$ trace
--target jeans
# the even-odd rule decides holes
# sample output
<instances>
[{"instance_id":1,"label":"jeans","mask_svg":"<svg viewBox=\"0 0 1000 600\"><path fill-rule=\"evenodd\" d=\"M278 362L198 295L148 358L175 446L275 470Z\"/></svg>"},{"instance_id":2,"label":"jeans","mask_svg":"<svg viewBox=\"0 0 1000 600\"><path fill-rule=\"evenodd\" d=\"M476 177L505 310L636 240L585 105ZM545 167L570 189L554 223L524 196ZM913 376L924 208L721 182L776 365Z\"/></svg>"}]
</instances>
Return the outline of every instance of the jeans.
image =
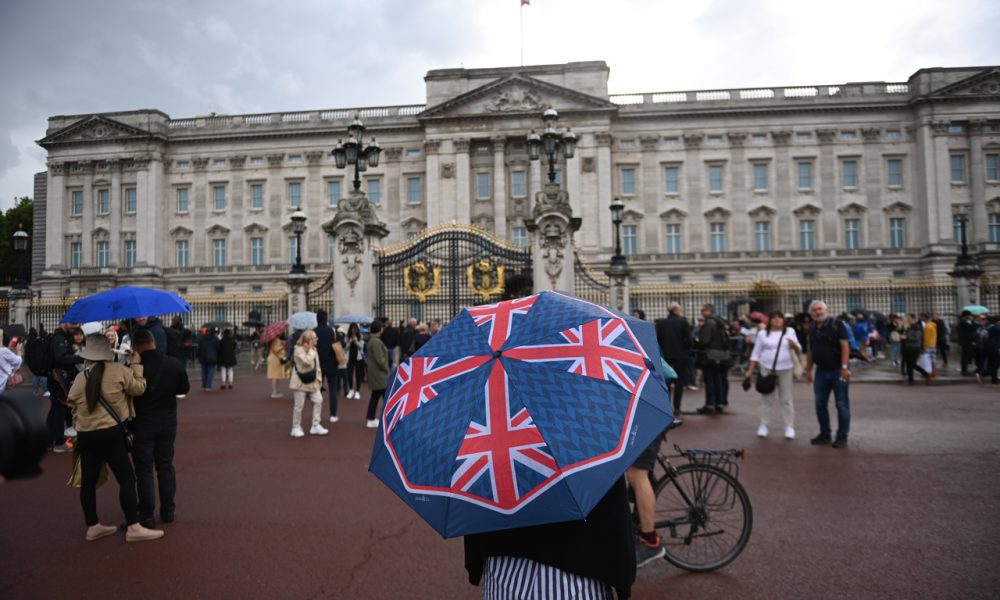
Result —
<instances>
[{"instance_id":1,"label":"jeans","mask_svg":"<svg viewBox=\"0 0 1000 600\"><path fill-rule=\"evenodd\" d=\"M175 509L174 499L176 490L176 477L173 463L176 432L176 419L171 423L135 424L133 428L135 433L133 457L136 473L138 492L138 512L140 520L149 520L153 518L156 497L153 473L155 467L159 493L161 515L174 513Z\"/></svg>"},{"instance_id":2,"label":"jeans","mask_svg":"<svg viewBox=\"0 0 1000 600\"><path fill-rule=\"evenodd\" d=\"M897 363L900 361L901 347L901 342L890 342L890 355L892 363Z\"/></svg>"},{"instance_id":3,"label":"jeans","mask_svg":"<svg viewBox=\"0 0 1000 600\"><path fill-rule=\"evenodd\" d=\"M123 431L117 426L93 431L79 431L77 439L81 462L82 484L80 490L80 499L87 527L97 525L99 521L96 505L96 488L102 462L107 463L119 485L119 503L124 514L126 524L131 525L138 522L138 505L135 476L125 445Z\"/></svg>"},{"instance_id":4,"label":"jeans","mask_svg":"<svg viewBox=\"0 0 1000 600\"><path fill-rule=\"evenodd\" d=\"M836 438L846 438L850 428L850 413L848 389L849 383L841 379L839 370L825 370L817 368L814 377L815 408L821 434L830 435L831 427L828 406L830 391L834 393L838 419L838 428L836 434Z\"/></svg>"},{"instance_id":5,"label":"jeans","mask_svg":"<svg viewBox=\"0 0 1000 600\"><path fill-rule=\"evenodd\" d=\"M40 389L43 394L47 389L47 378L43 376L32 375L32 393L38 394Z\"/></svg>"},{"instance_id":6,"label":"jeans","mask_svg":"<svg viewBox=\"0 0 1000 600\"><path fill-rule=\"evenodd\" d=\"M216 364L212 363L201 363L202 377L202 389L211 389L216 368Z\"/></svg>"},{"instance_id":7,"label":"jeans","mask_svg":"<svg viewBox=\"0 0 1000 600\"><path fill-rule=\"evenodd\" d=\"M705 406L716 407L720 407L728 405L728 380L727 378L728 368L706 367L702 369L703 375L703 382L705 389Z\"/></svg>"}]
</instances>

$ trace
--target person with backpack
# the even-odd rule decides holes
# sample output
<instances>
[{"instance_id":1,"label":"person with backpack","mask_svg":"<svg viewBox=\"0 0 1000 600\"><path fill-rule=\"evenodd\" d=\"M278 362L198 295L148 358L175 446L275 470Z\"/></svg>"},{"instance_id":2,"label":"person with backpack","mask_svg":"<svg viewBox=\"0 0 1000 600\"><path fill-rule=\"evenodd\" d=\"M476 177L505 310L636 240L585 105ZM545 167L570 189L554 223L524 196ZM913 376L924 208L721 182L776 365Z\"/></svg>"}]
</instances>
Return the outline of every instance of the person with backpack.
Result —
<instances>
[{"instance_id":1,"label":"person with backpack","mask_svg":"<svg viewBox=\"0 0 1000 600\"><path fill-rule=\"evenodd\" d=\"M977 380L983 385L988 376L994 386L1000 384L998 380L998 367L1000 367L1000 327L994 318L992 323L986 314L977 315L976 345L977 349Z\"/></svg>"},{"instance_id":2,"label":"person with backpack","mask_svg":"<svg viewBox=\"0 0 1000 600\"><path fill-rule=\"evenodd\" d=\"M975 370L975 356L974 337L977 327L974 317L971 312L966 310L961 313L959 322L957 328L957 341L961 349L960 362L960 371L961 375L966 376L970 375L969 370L970 363Z\"/></svg>"},{"instance_id":3,"label":"person with backpack","mask_svg":"<svg viewBox=\"0 0 1000 600\"><path fill-rule=\"evenodd\" d=\"M69 452L71 448L67 445L65 433L67 416L66 404L68 391L78 373L77 366L85 360L73 351L73 330L77 328L75 324L63 323L49 336L45 340L45 344L36 350L37 356L31 358L40 369L47 370L49 374L47 384L50 395L50 408L46 420L52 440L52 450L57 453ZM42 347L45 351L43 357Z\"/></svg>"},{"instance_id":4,"label":"person with backpack","mask_svg":"<svg viewBox=\"0 0 1000 600\"><path fill-rule=\"evenodd\" d=\"M920 372L928 384L930 380L930 373L919 364L919 360L924 348L925 333L923 323L911 312L908 316L908 323L905 332L902 336L902 356L904 373L910 386L914 384L914 371Z\"/></svg>"},{"instance_id":5,"label":"person with backpack","mask_svg":"<svg viewBox=\"0 0 1000 600\"><path fill-rule=\"evenodd\" d=\"M213 391L212 386L214 376L219 358L220 346L220 341L214 329L208 329L198 342L198 359L201 364L202 382L202 389L205 391Z\"/></svg>"},{"instance_id":6,"label":"person with backpack","mask_svg":"<svg viewBox=\"0 0 1000 600\"><path fill-rule=\"evenodd\" d=\"M729 326L724 320L715 314L715 307L711 304L705 304L701 310L704 321L696 346L700 352L699 357L699 366L702 370L705 389L705 404L696 410L700 414L710 414L723 413L728 403L728 382L727 375L732 363L729 340Z\"/></svg>"},{"instance_id":7,"label":"person with backpack","mask_svg":"<svg viewBox=\"0 0 1000 600\"><path fill-rule=\"evenodd\" d=\"M846 448L850 426L849 381L851 373L849 369L850 346L848 342L846 329L829 315L827 305L822 300L815 300L808 307L814 323L809 331L809 350L806 361L805 374L805 381L814 385L815 407L820 433L809 441L812 445L832 444L833 448ZM828 406L831 391L834 395L838 419L838 425L835 438L831 438L831 427ZM813 374L813 365L817 368Z\"/></svg>"}]
</instances>

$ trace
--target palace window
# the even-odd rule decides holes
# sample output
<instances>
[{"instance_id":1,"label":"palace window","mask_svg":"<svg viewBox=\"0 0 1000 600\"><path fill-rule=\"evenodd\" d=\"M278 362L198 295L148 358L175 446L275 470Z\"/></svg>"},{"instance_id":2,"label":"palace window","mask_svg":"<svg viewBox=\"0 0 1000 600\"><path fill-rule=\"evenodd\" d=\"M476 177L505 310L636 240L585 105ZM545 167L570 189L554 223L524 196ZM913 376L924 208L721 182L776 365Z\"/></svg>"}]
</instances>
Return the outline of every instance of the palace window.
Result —
<instances>
[{"instance_id":1,"label":"palace window","mask_svg":"<svg viewBox=\"0 0 1000 600\"><path fill-rule=\"evenodd\" d=\"M302 182L289 182L288 186L289 200L289 206L295 208L300 208L302 205Z\"/></svg>"},{"instance_id":2,"label":"palace window","mask_svg":"<svg viewBox=\"0 0 1000 600\"><path fill-rule=\"evenodd\" d=\"M71 193L71 208L73 216L79 216L83 214L83 190L73 190Z\"/></svg>"},{"instance_id":3,"label":"palace window","mask_svg":"<svg viewBox=\"0 0 1000 600\"><path fill-rule=\"evenodd\" d=\"M623 168L621 171L621 193L624 195L635 195L636 191L636 183L635 176L637 171L633 168Z\"/></svg>"},{"instance_id":4,"label":"palace window","mask_svg":"<svg viewBox=\"0 0 1000 600\"><path fill-rule=\"evenodd\" d=\"M125 213L130 214L136 213L137 209L137 189L133 187L125 188Z\"/></svg>"},{"instance_id":5,"label":"palace window","mask_svg":"<svg viewBox=\"0 0 1000 600\"><path fill-rule=\"evenodd\" d=\"M515 198L522 198L527 195L526 186L526 172L522 170L515 170L511 172L511 196Z\"/></svg>"},{"instance_id":6,"label":"palace window","mask_svg":"<svg viewBox=\"0 0 1000 600\"><path fill-rule=\"evenodd\" d=\"M857 187L858 178L857 161L853 160L844 160L841 165L842 181L842 188L853 188Z\"/></svg>"},{"instance_id":7,"label":"palace window","mask_svg":"<svg viewBox=\"0 0 1000 600\"><path fill-rule=\"evenodd\" d=\"M175 258L176 266L180 268L184 268L189 266L189 242L186 240L179 240L175 242Z\"/></svg>"},{"instance_id":8,"label":"palace window","mask_svg":"<svg viewBox=\"0 0 1000 600\"><path fill-rule=\"evenodd\" d=\"M637 225L624 225L622 228L622 251L625 256L633 256L637 254L638 245L637 234Z\"/></svg>"},{"instance_id":9,"label":"palace window","mask_svg":"<svg viewBox=\"0 0 1000 600\"><path fill-rule=\"evenodd\" d=\"M519 248L526 248L528 245L528 234L526 228L518 226L511 229L511 240L514 245Z\"/></svg>"},{"instance_id":10,"label":"palace window","mask_svg":"<svg viewBox=\"0 0 1000 600\"><path fill-rule=\"evenodd\" d=\"M711 223L710 228L710 244L711 252L716 253L726 252L726 227L725 223Z\"/></svg>"},{"instance_id":11,"label":"palace window","mask_svg":"<svg viewBox=\"0 0 1000 600\"><path fill-rule=\"evenodd\" d=\"M665 194L675 194L679 193L679 166L667 166L664 171L665 175Z\"/></svg>"},{"instance_id":12,"label":"palace window","mask_svg":"<svg viewBox=\"0 0 1000 600\"><path fill-rule=\"evenodd\" d=\"M410 204L418 204L422 202L422 181L420 177L407 177L406 181L407 185L407 202Z\"/></svg>"},{"instance_id":13,"label":"palace window","mask_svg":"<svg viewBox=\"0 0 1000 600\"><path fill-rule=\"evenodd\" d=\"M376 205L380 204L381 198L381 179L372 178L367 180L367 192L368 198L371 203Z\"/></svg>"},{"instance_id":14,"label":"palace window","mask_svg":"<svg viewBox=\"0 0 1000 600\"><path fill-rule=\"evenodd\" d=\"M218 267L226 266L226 239L213 239L213 266Z\"/></svg>"},{"instance_id":15,"label":"palace window","mask_svg":"<svg viewBox=\"0 0 1000 600\"><path fill-rule=\"evenodd\" d=\"M341 181L339 180L329 180L327 183L327 193L328 203L330 207L338 207L341 199Z\"/></svg>"},{"instance_id":16,"label":"palace window","mask_svg":"<svg viewBox=\"0 0 1000 600\"><path fill-rule=\"evenodd\" d=\"M255 237L250 239L250 245L251 265L259 266L264 264L264 239L261 237Z\"/></svg>"},{"instance_id":17,"label":"palace window","mask_svg":"<svg viewBox=\"0 0 1000 600\"><path fill-rule=\"evenodd\" d=\"M70 262L71 268L76 269L81 268L82 258L82 242L72 242L70 245Z\"/></svg>"},{"instance_id":18,"label":"palace window","mask_svg":"<svg viewBox=\"0 0 1000 600\"><path fill-rule=\"evenodd\" d=\"M766 191L768 188L768 164L756 163L753 166L753 181L754 191Z\"/></svg>"},{"instance_id":19,"label":"palace window","mask_svg":"<svg viewBox=\"0 0 1000 600\"><path fill-rule=\"evenodd\" d=\"M991 213L988 218L989 241L992 243L1000 243L1000 214L996 213Z\"/></svg>"},{"instance_id":20,"label":"palace window","mask_svg":"<svg viewBox=\"0 0 1000 600\"><path fill-rule=\"evenodd\" d=\"M189 189L186 187L181 187L176 189L176 212L181 213L187 213L189 210Z\"/></svg>"},{"instance_id":21,"label":"palace window","mask_svg":"<svg viewBox=\"0 0 1000 600\"><path fill-rule=\"evenodd\" d=\"M950 181L953 183L966 183L966 157L962 154L952 154L950 157Z\"/></svg>"},{"instance_id":22,"label":"palace window","mask_svg":"<svg viewBox=\"0 0 1000 600\"><path fill-rule=\"evenodd\" d=\"M801 250L815 250L815 221L810 219L799 221L799 244Z\"/></svg>"},{"instance_id":23,"label":"palace window","mask_svg":"<svg viewBox=\"0 0 1000 600\"><path fill-rule=\"evenodd\" d=\"M669 254L679 254L682 250L681 225L676 223L669 223L665 225L665 252Z\"/></svg>"},{"instance_id":24,"label":"palace window","mask_svg":"<svg viewBox=\"0 0 1000 600\"><path fill-rule=\"evenodd\" d=\"M225 186L218 185L213 187L214 211L223 211L226 207Z\"/></svg>"},{"instance_id":25,"label":"palace window","mask_svg":"<svg viewBox=\"0 0 1000 600\"><path fill-rule=\"evenodd\" d=\"M886 164L887 170L887 183L888 187L895 188L902 187L903 183L902 163L902 159L888 159Z\"/></svg>"},{"instance_id":26,"label":"palace window","mask_svg":"<svg viewBox=\"0 0 1000 600\"><path fill-rule=\"evenodd\" d=\"M487 172L478 172L476 175L476 199L489 199L491 196L491 187L490 174Z\"/></svg>"},{"instance_id":27,"label":"palace window","mask_svg":"<svg viewBox=\"0 0 1000 600\"><path fill-rule=\"evenodd\" d=\"M327 242L327 259L330 263L334 260L336 252L336 237L332 234L327 234L326 238Z\"/></svg>"},{"instance_id":28,"label":"palace window","mask_svg":"<svg viewBox=\"0 0 1000 600\"><path fill-rule=\"evenodd\" d=\"M99 241L96 246L96 262L98 267L109 267L109 242L105 241Z\"/></svg>"},{"instance_id":29,"label":"palace window","mask_svg":"<svg viewBox=\"0 0 1000 600\"><path fill-rule=\"evenodd\" d=\"M1000 181L1000 154L991 153L985 155L985 171L986 181L994 183Z\"/></svg>"},{"instance_id":30,"label":"palace window","mask_svg":"<svg viewBox=\"0 0 1000 600\"><path fill-rule=\"evenodd\" d=\"M110 213L110 191L106 189L98 191L98 214L104 215Z\"/></svg>"},{"instance_id":31,"label":"palace window","mask_svg":"<svg viewBox=\"0 0 1000 600\"><path fill-rule=\"evenodd\" d=\"M298 242L299 238L293 235L288 238L289 244L288 243L289 253L289 262L296 265L299 251L299 247Z\"/></svg>"},{"instance_id":32,"label":"palace window","mask_svg":"<svg viewBox=\"0 0 1000 600\"><path fill-rule=\"evenodd\" d=\"M770 242L770 222L766 221L758 221L754 223L754 234L755 250L759 252L771 251Z\"/></svg>"},{"instance_id":33,"label":"palace window","mask_svg":"<svg viewBox=\"0 0 1000 600\"><path fill-rule=\"evenodd\" d=\"M798 179L797 187L801 190L808 190L813 188L813 163L806 161L800 161L797 163Z\"/></svg>"},{"instance_id":34,"label":"palace window","mask_svg":"<svg viewBox=\"0 0 1000 600\"><path fill-rule=\"evenodd\" d=\"M896 218L891 218L889 230L890 236L890 248L906 248L906 241L905 218L898 217Z\"/></svg>"},{"instance_id":35,"label":"palace window","mask_svg":"<svg viewBox=\"0 0 1000 600\"><path fill-rule=\"evenodd\" d=\"M124 259L124 267L130 268L135 266L136 262L136 240L125 240L123 249Z\"/></svg>"},{"instance_id":36,"label":"palace window","mask_svg":"<svg viewBox=\"0 0 1000 600\"><path fill-rule=\"evenodd\" d=\"M856 218L849 218L844 220L844 230L845 248L851 250L860 248L860 219Z\"/></svg>"},{"instance_id":37,"label":"palace window","mask_svg":"<svg viewBox=\"0 0 1000 600\"><path fill-rule=\"evenodd\" d=\"M256 183L250 185L251 199L251 209L259 210L264 208L264 203L263 184Z\"/></svg>"},{"instance_id":38,"label":"palace window","mask_svg":"<svg viewBox=\"0 0 1000 600\"><path fill-rule=\"evenodd\" d=\"M709 165L708 169L709 183L709 192L719 193L723 192L723 165Z\"/></svg>"},{"instance_id":39,"label":"palace window","mask_svg":"<svg viewBox=\"0 0 1000 600\"><path fill-rule=\"evenodd\" d=\"M953 215L952 221L953 237L953 243L960 244L962 240L962 215Z\"/></svg>"}]
</instances>

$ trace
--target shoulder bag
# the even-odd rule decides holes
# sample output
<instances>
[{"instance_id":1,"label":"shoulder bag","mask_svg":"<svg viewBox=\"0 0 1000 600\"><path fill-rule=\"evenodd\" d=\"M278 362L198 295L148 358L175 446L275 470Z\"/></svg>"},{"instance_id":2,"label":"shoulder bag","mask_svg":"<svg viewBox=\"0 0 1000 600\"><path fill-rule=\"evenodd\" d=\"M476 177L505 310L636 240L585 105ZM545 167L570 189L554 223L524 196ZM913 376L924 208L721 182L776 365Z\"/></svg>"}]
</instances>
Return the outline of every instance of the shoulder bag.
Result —
<instances>
[{"instance_id":1,"label":"shoulder bag","mask_svg":"<svg viewBox=\"0 0 1000 600\"><path fill-rule=\"evenodd\" d=\"M126 450L130 453L133 451L134 445L134 434L130 432L125 422L123 422L115 410L110 405L103 396L103 394L99 394L99 402L104 409L110 414L122 431ZM85 378L89 378L89 372L85 372Z\"/></svg>"},{"instance_id":2,"label":"shoulder bag","mask_svg":"<svg viewBox=\"0 0 1000 600\"><path fill-rule=\"evenodd\" d=\"M772 393L778 385L778 378L775 371L777 360L781 350L781 345L787 329L783 328L777 347L774 360L772 364L771 372L765 376L759 373L758 374L755 384L756 391L763 395Z\"/></svg>"},{"instance_id":3,"label":"shoulder bag","mask_svg":"<svg viewBox=\"0 0 1000 600\"><path fill-rule=\"evenodd\" d=\"M314 359L313 369L304 372L300 372L295 365L293 360L293 368L298 376L301 383L306 384L310 384L316 381L317 375L317 370Z\"/></svg>"}]
</instances>

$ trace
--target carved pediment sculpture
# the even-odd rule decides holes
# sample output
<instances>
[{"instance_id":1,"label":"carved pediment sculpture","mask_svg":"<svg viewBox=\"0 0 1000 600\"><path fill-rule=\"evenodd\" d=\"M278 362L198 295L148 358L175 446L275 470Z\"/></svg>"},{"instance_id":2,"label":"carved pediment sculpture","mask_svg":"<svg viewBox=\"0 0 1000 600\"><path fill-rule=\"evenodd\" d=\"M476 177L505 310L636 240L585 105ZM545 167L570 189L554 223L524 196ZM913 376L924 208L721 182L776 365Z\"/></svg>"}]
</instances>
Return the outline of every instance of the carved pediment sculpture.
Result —
<instances>
[{"instance_id":1,"label":"carved pediment sculpture","mask_svg":"<svg viewBox=\"0 0 1000 600\"><path fill-rule=\"evenodd\" d=\"M224 225L218 224L213 224L206 229L206 233L210 236L228 235L230 233L230 229Z\"/></svg>"},{"instance_id":2,"label":"carved pediment sculpture","mask_svg":"<svg viewBox=\"0 0 1000 600\"><path fill-rule=\"evenodd\" d=\"M99 115L91 115L52 133L37 142L44 147L57 144L92 143L101 143L112 140L116 141L147 139L155 137L162 138L162 136L155 136L148 131Z\"/></svg>"},{"instance_id":3,"label":"carved pediment sculpture","mask_svg":"<svg viewBox=\"0 0 1000 600\"><path fill-rule=\"evenodd\" d=\"M716 207L709 210L704 213L705 217L710 220L726 220L731 216L732 212L726 208L719 206L721 207Z\"/></svg>"},{"instance_id":4,"label":"carved pediment sculpture","mask_svg":"<svg viewBox=\"0 0 1000 600\"><path fill-rule=\"evenodd\" d=\"M972 76L940 89L934 92L931 96L1000 96L1000 68L991 68L983 71Z\"/></svg>"},{"instance_id":5,"label":"carved pediment sculpture","mask_svg":"<svg viewBox=\"0 0 1000 600\"><path fill-rule=\"evenodd\" d=\"M454 177L455 171L455 164L451 162L445 162L440 164L440 175L442 179L450 179Z\"/></svg>"},{"instance_id":6,"label":"carved pediment sculpture","mask_svg":"<svg viewBox=\"0 0 1000 600\"><path fill-rule=\"evenodd\" d=\"M863 214L868 210L865 206L855 202L851 202L837 209L841 215L845 215L854 216Z\"/></svg>"},{"instance_id":7,"label":"carved pediment sculpture","mask_svg":"<svg viewBox=\"0 0 1000 600\"><path fill-rule=\"evenodd\" d=\"M544 104L539 96L535 92L520 85L514 85L501 89L488 100L483 108L490 112L529 112L543 109Z\"/></svg>"},{"instance_id":8,"label":"carved pediment sculpture","mask_svg":"<svg viewBox=\"0 0 1000 600\"><path fill-rule=\"evenodd\" d=\"M672 222L679 222L685 220L688 213L678 208L674 207L660 213L660 218L665 221Z\"/></svg>"},{"instance_id":9,"label":"carved pediment sculpture","mask_svg":"<svg viewBox=\"0 0 1000 600\"><path fill-rule=\"evenodd\" d=\"M798 217L802 218L803 217L809 218L810 217L814 217L820 214L821 210L818 206L808 203L793 210L793 214Z\"/></svg>"},{"instance_id":10,"label":"carved pediment sculpture","mask_svg":"<svg viewBox=\"0 0 1000 600\"><path fill-rule=\"evenodd\" d=\"M553 211L561 213L568 218L572 218L572 209L570 205L568 193L559 186L559 184L548 182L544 184L543 189L535 194L535 203L532 214L536 220L542 215Z\"/></svg>"},{"instance_id":11,"label":"carved pediment sculpture","mask_svg":"<svg viewBox=\"0 0 1000 600\"><path fill-rule=\"evenodd\" d=\"M184 226L178 225L169 230L170 236L176 238L189 237L193 235L193 230L189 228Z\"/></svg>"},{"instance_id":12,"label":"carved pediment sculpture","mask_svg":"<svg viewBox=\"0 0 1000 600\"><path fill-rule=\"evenodd\" d=\"M262 234L268 232L268 227L260 223L254 222L244 226L243 228L246 233L251 235L258 234Z\"/></svg>"},{"instance_id":13,"label":"carved pediment sculpture","mask_svg":"<svg viewBox=\"0 0 1000 600\"><path fill-rule=\"evenodd\" d=\"M888 214L904 214L908 213L912 210L912 206L909 204L901 201L897 201L883 208L883 211Z\"/></svg>"},{"instance_id":14,"label":"carved pediment sculpture","mask_svg":"<svg viewBox=\"0 0 1000 600\"><path fill-rule=\"evenodd\" d=\"M748 212L749 216L754 219L769 219L774 217L777 213L776 209L770 206L762 204Z\"/></svg>"}]
</instances>

